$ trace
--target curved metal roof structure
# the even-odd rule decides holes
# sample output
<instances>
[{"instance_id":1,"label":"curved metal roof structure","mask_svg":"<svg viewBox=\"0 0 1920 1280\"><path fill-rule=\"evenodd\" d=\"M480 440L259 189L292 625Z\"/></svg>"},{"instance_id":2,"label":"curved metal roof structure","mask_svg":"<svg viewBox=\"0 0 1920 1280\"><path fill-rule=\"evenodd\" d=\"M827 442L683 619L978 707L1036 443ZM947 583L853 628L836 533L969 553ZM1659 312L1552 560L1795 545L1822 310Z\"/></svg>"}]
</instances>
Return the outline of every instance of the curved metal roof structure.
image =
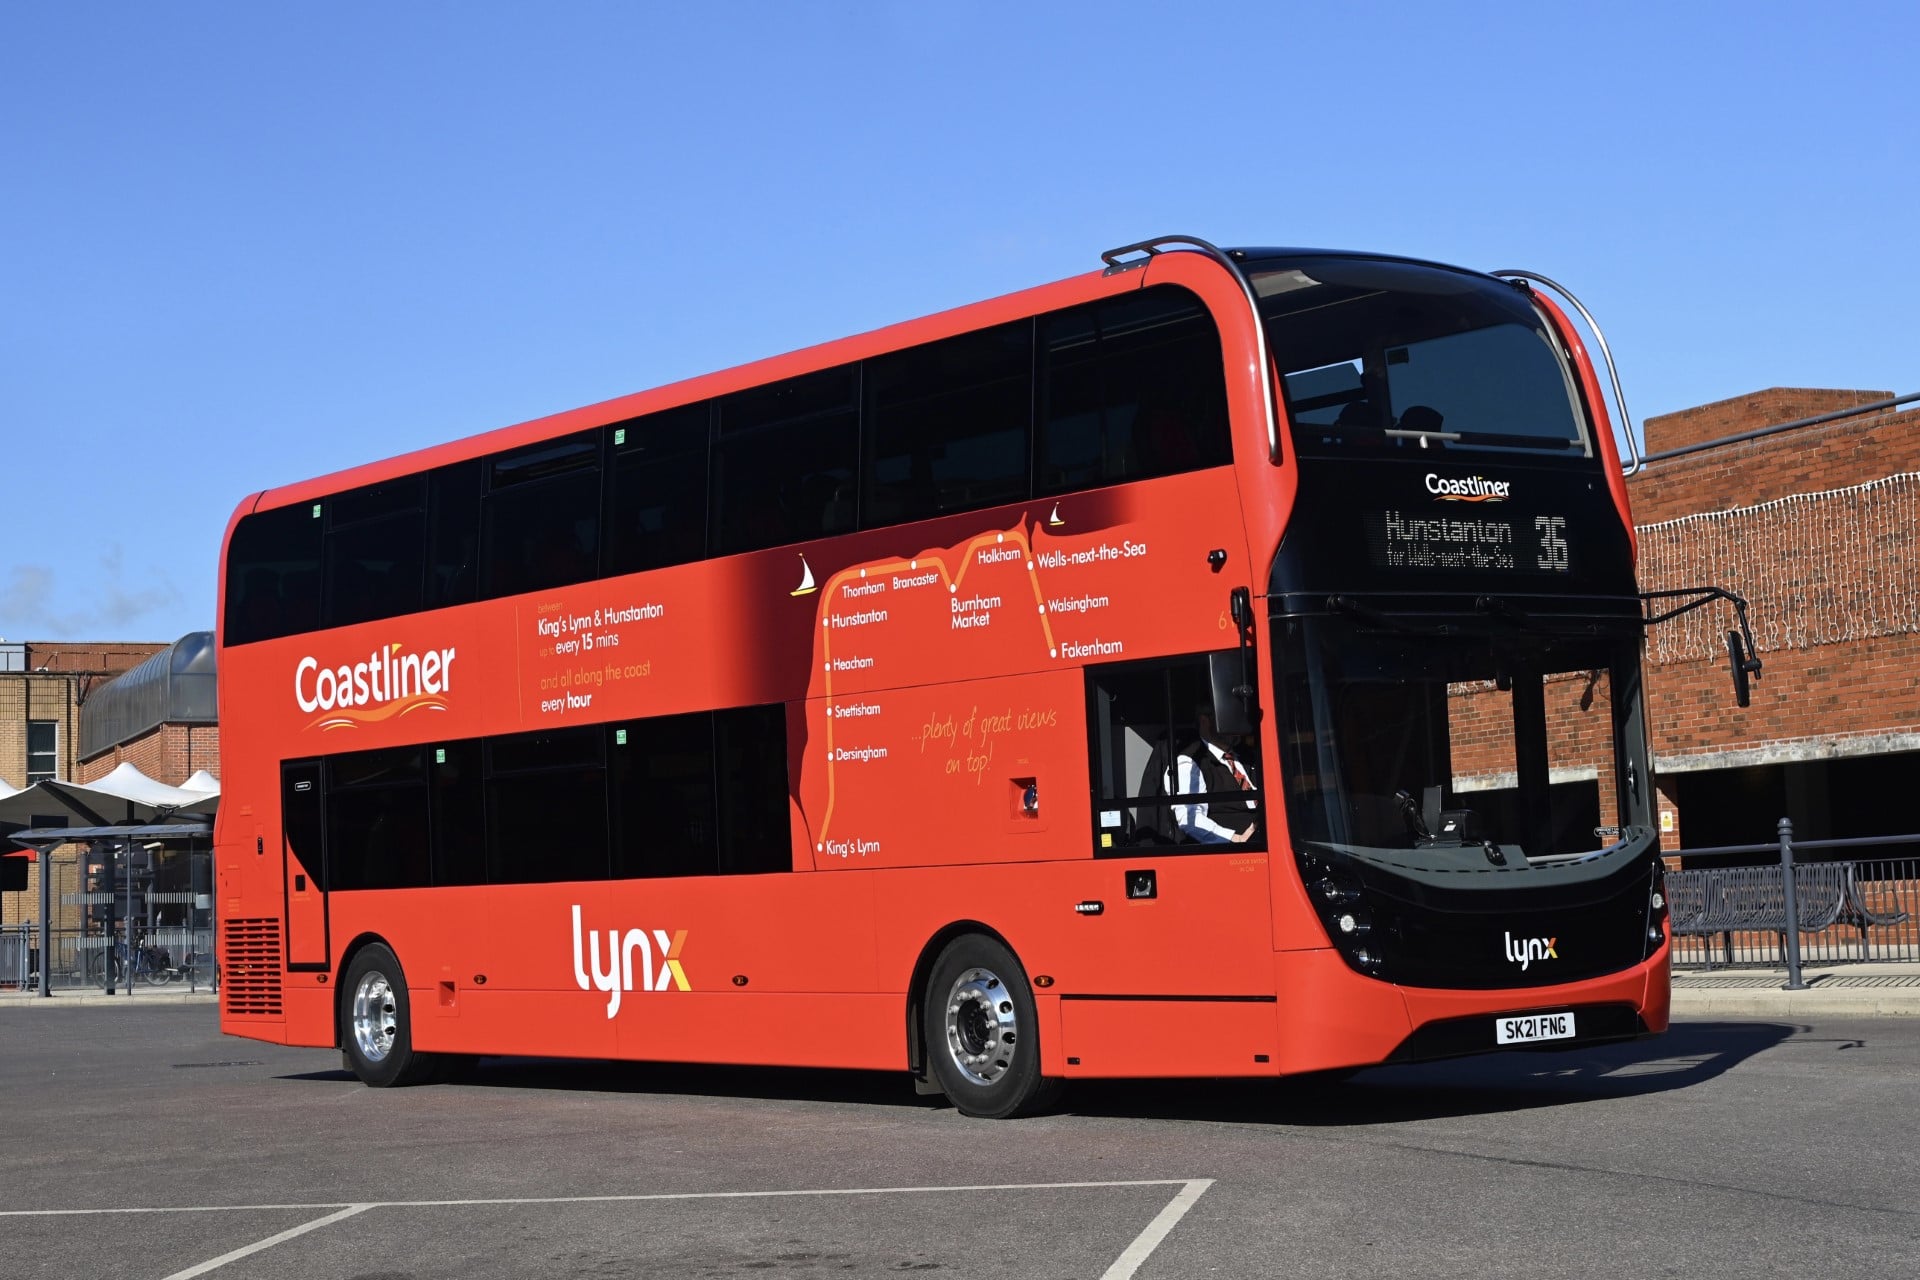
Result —
<instances>
[{"instance_id":1,"label":"curved metal roof structure","mask_svg":"<svg viewBox=\"0 0 1920 1280\"><path fill-rule=\"evenodd\" d=\"M216 724L216 650L212 631L198 631L185 636L92 692L85 702L80 721L79 759L85 760L138 737L163 724Z\"/></svg>"}]
</instances>

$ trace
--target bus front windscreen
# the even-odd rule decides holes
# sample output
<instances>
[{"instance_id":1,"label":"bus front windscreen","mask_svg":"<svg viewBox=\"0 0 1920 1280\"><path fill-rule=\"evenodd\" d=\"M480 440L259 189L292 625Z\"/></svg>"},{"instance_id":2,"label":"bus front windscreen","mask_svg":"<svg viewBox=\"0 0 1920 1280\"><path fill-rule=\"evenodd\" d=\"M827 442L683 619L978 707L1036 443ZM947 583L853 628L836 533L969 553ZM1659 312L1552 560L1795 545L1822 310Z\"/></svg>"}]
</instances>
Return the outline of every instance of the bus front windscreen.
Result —
<instances>
[{"instance_id":1,"label":"bus front windscreen","mask_svg":"<svg viewBox=\"0 0 1920 1280\"><path fill-rule=\"evenodd\" d=\"M1579 396L1552 336L1525 294L1495 279L1461 271L1391 260L1331 256L1264 260L1250 265L1249 276L1258 296L1298 452L1302 457L1401 456L1433 461L1455 453L1497 453L1581 458L1593 456Z\"/></svg>"},{"instance_id":2,"label":"bus front windscreen","mask_svg":"<svg viewBox=\"0 0 1920 1280\"><path fill-rule=\"evenodd\" d=\"M1456 624L1426 626L1328 615L1276 618L1274 626L1288 818L1293 841L1361 851L1392 851L1400 861L1439 862L1473 849L1514 865L1595 851L1621 840L1635 811L1644 813L1647 772L1637 726L1639 636L1564 636L1516 628L1509 635Z\"/></svg>"}]
</instances>

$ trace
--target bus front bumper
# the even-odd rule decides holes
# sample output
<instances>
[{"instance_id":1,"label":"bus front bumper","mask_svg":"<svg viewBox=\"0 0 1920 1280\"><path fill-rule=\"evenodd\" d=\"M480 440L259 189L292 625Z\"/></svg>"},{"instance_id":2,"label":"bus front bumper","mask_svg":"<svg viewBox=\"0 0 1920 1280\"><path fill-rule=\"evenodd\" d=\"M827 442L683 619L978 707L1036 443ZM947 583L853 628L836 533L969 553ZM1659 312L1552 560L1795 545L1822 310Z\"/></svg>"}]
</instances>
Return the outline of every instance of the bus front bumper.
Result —
<instances>
[{"instance_id":1,"label":"bus front bumper","mask_svg":"<svg viewBox=\"0 0 1920 1280\"><path fill-rule=\"evenodd\" d=\"M1669 947L1663 945L1652 958L1617 973L1559 985L1485 990L1440 990L1394 985L1356 973L1332 949L1276 953L1276 979L1282 1035L1275 1065L1280 1075L1454 1057L1513 1048L1575 1048L1663 1032L1668 1026L1670 1005ZM1501 1044L1501 1023L1533 1015L1572 1013L1570 1037Z\"/></svg>"}]
</instances>

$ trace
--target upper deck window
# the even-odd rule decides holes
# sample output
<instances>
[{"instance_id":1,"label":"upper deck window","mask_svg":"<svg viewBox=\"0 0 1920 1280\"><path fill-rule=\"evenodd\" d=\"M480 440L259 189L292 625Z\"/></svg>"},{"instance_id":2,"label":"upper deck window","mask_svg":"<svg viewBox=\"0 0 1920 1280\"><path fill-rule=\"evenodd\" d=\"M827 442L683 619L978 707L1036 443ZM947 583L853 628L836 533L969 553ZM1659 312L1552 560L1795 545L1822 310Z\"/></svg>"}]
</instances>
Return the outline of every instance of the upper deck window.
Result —
<instances>
[{"instance_id":1,"label":"upper deck window","mask_svg":"<svg viewBox=\"0 0 1920 1280\"><path fill-rule=\"evenodd\" d=\"M488 598L558 587L593 578L598 571L600 482L598 437L594 432L582 432L489 458L486 491L481 510L481 595Z\"/></svg>"},{"instance_id":2,"label":"upper deck window","mask_svg":"<svg viewBox=\"0 0 1920 1280\"><path fill-rule=\"evenodd\" d=\"M1199 300L1182 288L1162 285L1040 318L1041 388L1035 494L1046 495L1226 464L1231 458L1222 352L1217 328Z\"/></svg>"},{"instance_id":3,"label":"upper deck window","mask_svg":"<svg viewBox=\"0 0 1920 1280\"><path fill-rule=\"evenodd\" d=\"M1251 275L1266 322L1297 449L1302 456L1404 456L1428 459L1465 451L1591 458L1592 442L1568 363L1527 298L1506 284L1467 273L1415 264L1353 258L1302 258L1253 264Z\"/></svg>"},{"instance_id":4,"label":"upper deck window","mask_svg":"<svg viewBox=\"0 0 1920 1280\"><path fill-rule=\"evenodd\" d=\"M861 524L870 528L1023 500L1028 494L1032 401L1032 323L1024 320L876 357L866 362L864 431L867 455Z\"/></svg>"},{"instance_id":5,"label":"upper deck window","mask_svg":"<svg viewBox=\"0 0 1920 1280\"><path fill-rule=\"evenodd\" d=\"M859 367L851 365L809 374L721 398L713 453L711 513L713 554L726 555L852 531L856 524L859 459Z\"/></svg>"},{"instance_id":6,"label":"upper deck window","mask_svg":"<svg viewBox=\"0 0 1920 1280\"><path fill-rule=\"evenodd\" d=\"M705 555L707 518L710 402L700 402L616 424L606 429L612 461L608 484L602 576L613 576L697 560Z\"/></svg>"},{"instance_id":7,"label":"upper deck window","mask_svg":"<svg viewBox=\"0 0 1920 1280\"><path fill-rule=\"evenodd\" d=\"M728 394L246 515L230 539L222 643L237 645L648 570L1226 464L1232 452L1221 341L1212 317L1192 292L1163 284L890 352Z\"/></svg>"}]
</instances>

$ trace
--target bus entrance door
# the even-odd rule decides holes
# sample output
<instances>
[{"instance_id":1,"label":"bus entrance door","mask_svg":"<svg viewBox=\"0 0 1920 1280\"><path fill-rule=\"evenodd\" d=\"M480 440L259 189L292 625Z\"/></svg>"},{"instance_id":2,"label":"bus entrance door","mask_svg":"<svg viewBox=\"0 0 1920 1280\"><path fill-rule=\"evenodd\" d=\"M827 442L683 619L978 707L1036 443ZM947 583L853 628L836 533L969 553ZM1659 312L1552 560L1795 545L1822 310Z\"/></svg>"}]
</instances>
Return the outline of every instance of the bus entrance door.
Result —
<instances>
[{"instance_id":1,"label":"bus entrance door","mask_svg":"<svg viewBox=\"0 0 1920 1280\"><path fill-rule=\"evenodd\" d=\"M287 961L290 969L326 970L329 958L323 802L320 761L316 760L289 761L282 765L283 889L285 906Z\"/></svg>"}]
</instances>

